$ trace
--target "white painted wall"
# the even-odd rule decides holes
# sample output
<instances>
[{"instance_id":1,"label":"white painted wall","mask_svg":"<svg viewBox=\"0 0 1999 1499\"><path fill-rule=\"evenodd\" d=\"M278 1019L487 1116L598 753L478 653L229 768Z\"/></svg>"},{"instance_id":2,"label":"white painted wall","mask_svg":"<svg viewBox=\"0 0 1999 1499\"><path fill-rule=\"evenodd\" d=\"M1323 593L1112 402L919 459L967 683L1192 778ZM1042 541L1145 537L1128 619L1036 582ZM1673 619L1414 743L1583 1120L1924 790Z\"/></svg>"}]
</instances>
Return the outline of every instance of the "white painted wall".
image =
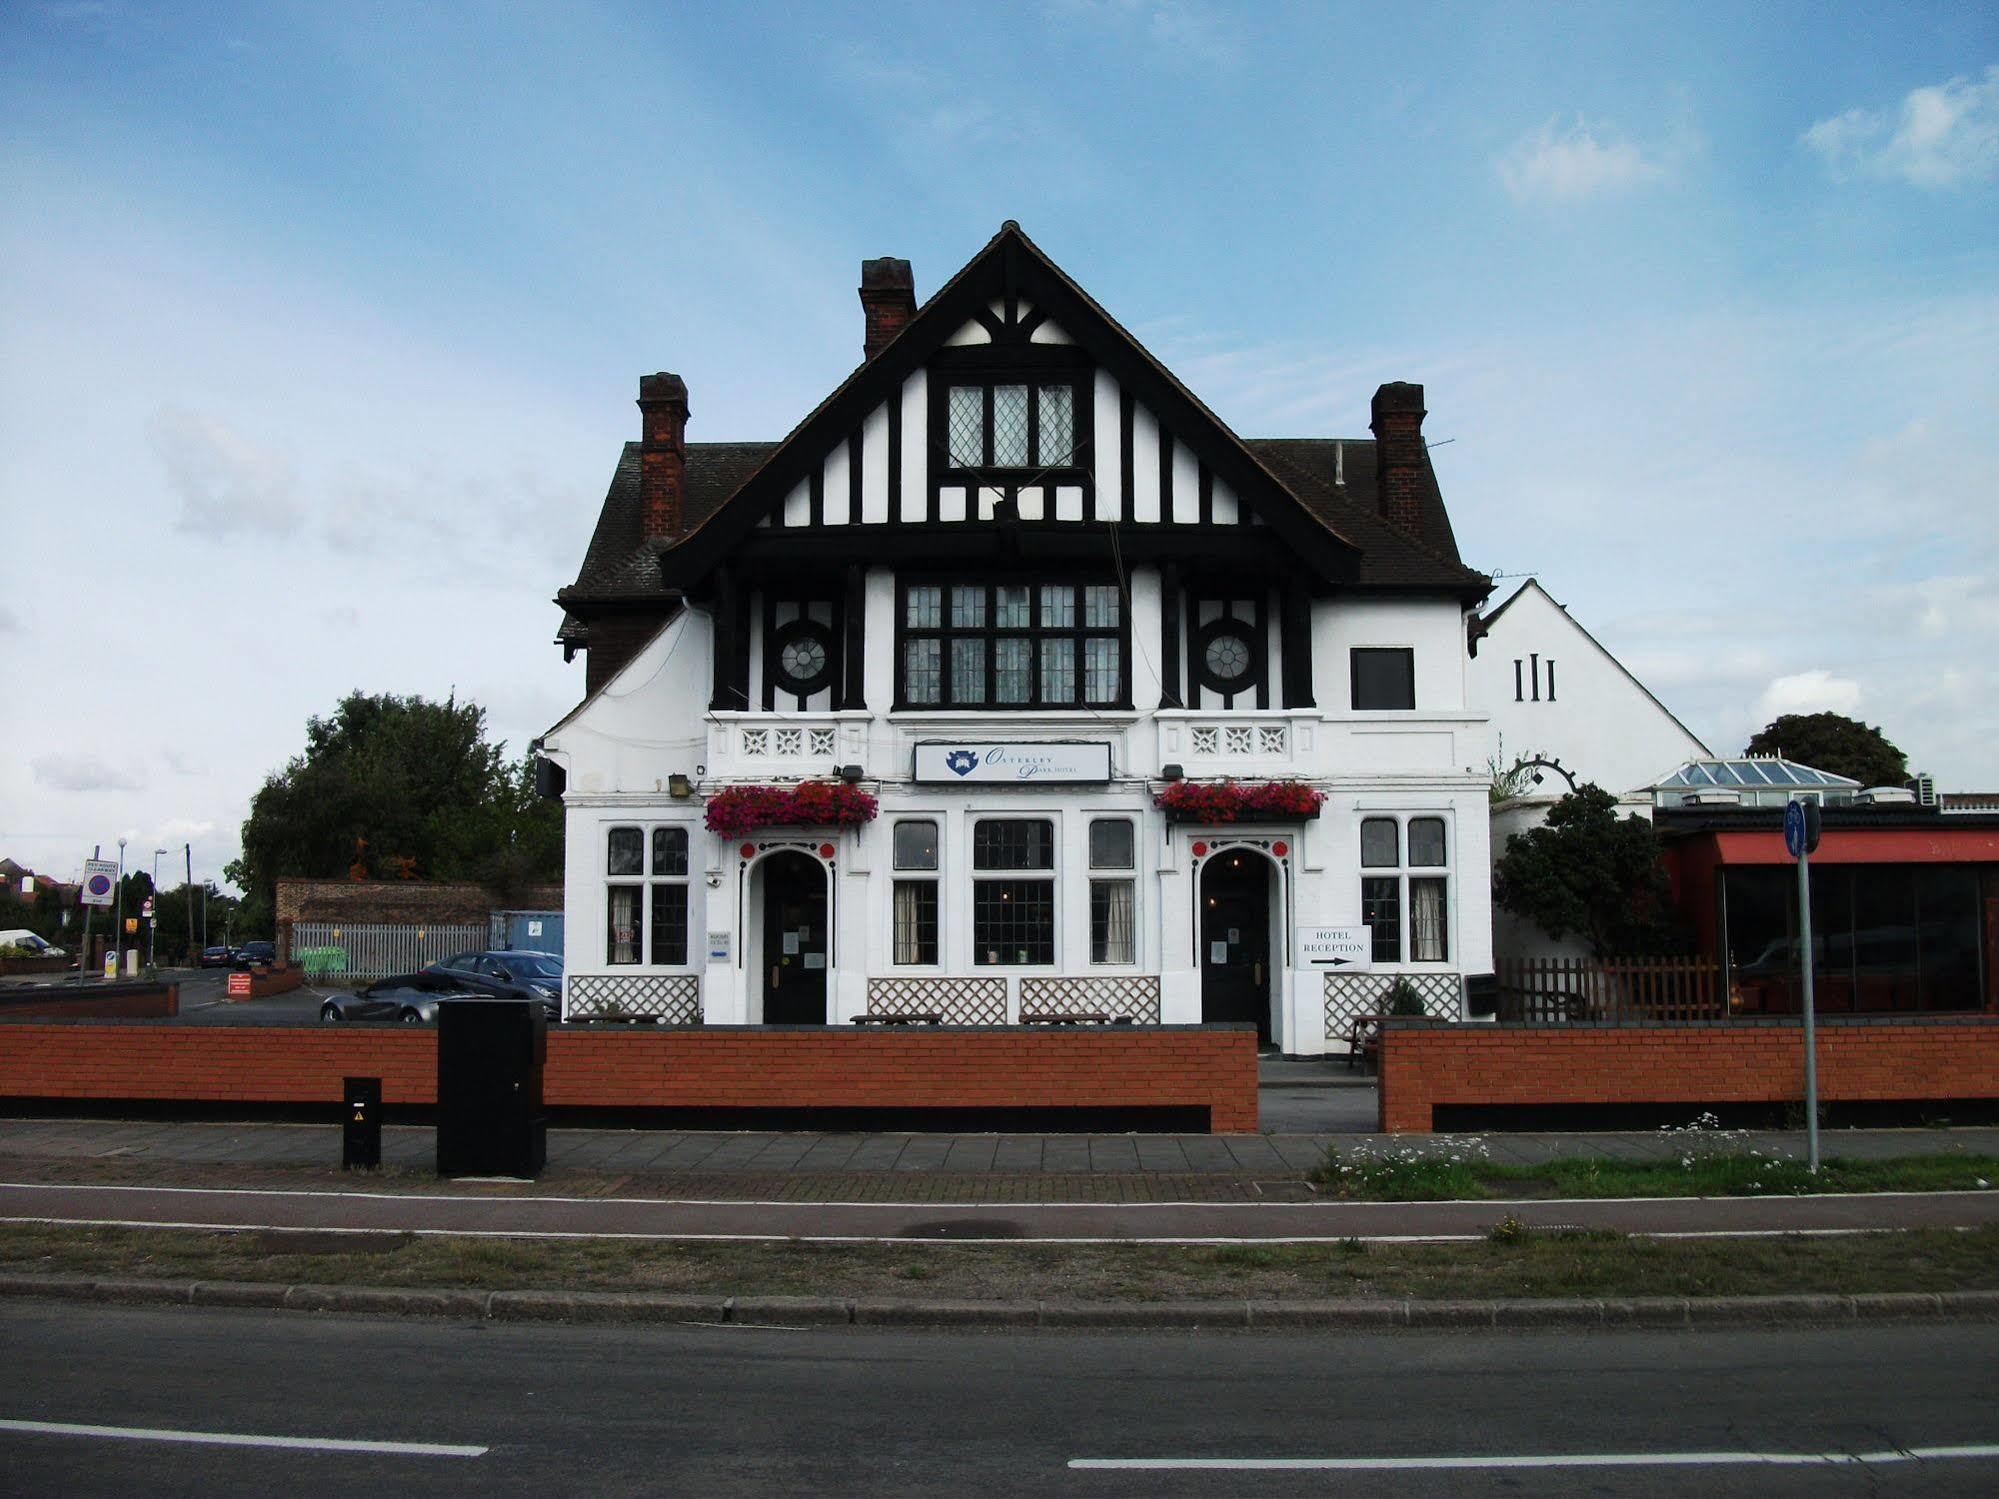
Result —
<instances>
[{"instance_id":1,"label":"white painted wall","mask_svg":"<svg viewBox=\"0 0 1999 1499\"><path fill-rule=\"evenodd\" d=\"M1496 615L1467 670L1471 705L1490 719L1494 738L1491 753L1510 763L1531 755L1555 759L1577 776L1617 795L1652 784L1687 760L1710 752L1532 579Z\"/></svg>"}]
</instances>

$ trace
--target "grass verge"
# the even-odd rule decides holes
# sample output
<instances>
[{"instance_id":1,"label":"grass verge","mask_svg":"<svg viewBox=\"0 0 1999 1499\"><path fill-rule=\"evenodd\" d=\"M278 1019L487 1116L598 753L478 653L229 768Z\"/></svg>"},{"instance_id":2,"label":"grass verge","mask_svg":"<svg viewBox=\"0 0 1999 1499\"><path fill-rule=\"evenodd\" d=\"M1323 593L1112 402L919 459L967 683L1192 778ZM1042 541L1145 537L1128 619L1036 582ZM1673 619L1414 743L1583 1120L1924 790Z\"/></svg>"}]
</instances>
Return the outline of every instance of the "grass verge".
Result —
<instances>
[{"instance_id":1,"label":"grass verge","mask_svg":"<svg viewBox=\"0 0 1999 1499\"><path fill-rule=\"evenodd\" d=\"M1784 1195L1986 1189L1999 1180L1999 1157L1984 1155L1934 1155L1881 1160L1829 1159L1813 1177L1802 1162L1742 1151L1711 1152L1692 1147L1669 1159L1650 1161L1566 1158L1528 1166L1506 1165L1482 1159L1476 1142L1468 1142L1462 1153L1444 1156L1404 1154L1391 1147L1332 1156L1312 1179L1330 1195L1357 1200L1428 1201L1460 1199L1497 1199Z\"/></svg>"},{"instance_id":2,"label":"grass verge","mask_svg":"<svg viewBox=\"0 0 1999 1499\"><path fill-rule=\"evenodd\" d=\"M450 1288L666 1291L726 1295L801 1294L858 1298L1136 1301L1377 1296L1422 1298L1676 1296L1999 1289L1999 1229L1920 1230L1842 1237L1653 1241L1602 1233L1501 1232L1477 1244L1156 1246L688 1244L99 1228L0 1224L0 1271Z\"/></svg>"}]
</instances>

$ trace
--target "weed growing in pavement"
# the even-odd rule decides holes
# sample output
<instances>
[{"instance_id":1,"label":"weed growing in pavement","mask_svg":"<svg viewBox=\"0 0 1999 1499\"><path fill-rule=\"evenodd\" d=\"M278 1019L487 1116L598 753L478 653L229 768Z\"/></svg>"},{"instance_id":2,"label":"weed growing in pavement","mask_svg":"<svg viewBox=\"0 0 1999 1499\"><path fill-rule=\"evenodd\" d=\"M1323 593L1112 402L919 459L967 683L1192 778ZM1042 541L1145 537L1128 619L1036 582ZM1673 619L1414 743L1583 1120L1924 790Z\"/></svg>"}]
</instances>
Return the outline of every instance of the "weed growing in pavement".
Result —
<instances>
[{"instance_id":1,"label":"weed growing in pavement","mask_svg":"<svg viewBox=\"0 0 1999 1499\"><path fill-rule=\"evenodd\" d=\"M1431 1150L1412 1145L1363 1144L1342 1154L1333 1150L1314 1179L1335 1196L1384 1200L1429 1201L1480 1196L1475 1167L1483 1163L1489 1151L1481 1138L1443 1138Z\"/></svg>"},{"instance_id":2,"label":"weed growing in pavement","mask_svg":"<svg viewBox=\"0 0 1999 1499\"><path fill-rule=\"evenodd\" d=\"M1530 1230L1515 1214L1507 1213L1487 1230L1487 1238L1490 1243L1501 1245L1516 1243L1525 1238Z\"/></svg>"}]
</instances>

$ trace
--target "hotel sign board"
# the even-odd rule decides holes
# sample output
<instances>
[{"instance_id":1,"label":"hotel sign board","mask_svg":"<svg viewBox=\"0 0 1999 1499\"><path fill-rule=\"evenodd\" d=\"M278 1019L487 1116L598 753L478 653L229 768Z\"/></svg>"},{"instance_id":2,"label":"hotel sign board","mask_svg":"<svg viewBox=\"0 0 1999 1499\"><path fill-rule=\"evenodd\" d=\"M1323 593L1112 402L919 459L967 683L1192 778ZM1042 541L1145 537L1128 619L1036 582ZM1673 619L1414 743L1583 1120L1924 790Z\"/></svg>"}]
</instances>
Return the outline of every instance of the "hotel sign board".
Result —
<instances>
[{"instance_id":1,"label":"hotel sign board","mask_svg":"<svg viewBox=\"0 0 1999 1499\"><path fill-rule=\"evenodd\" d=\"M1366 971L1372 968L1372 940L1371 927L1363 925L1346 927L1300 927L1299 935L1301 965L1343 971Z\"/></svg>"},{"instance_id":2,"label":"hotel sign board","mask_svg":"<svg viewBox=\"0 0 1999 1499\"><path fill-rule=\"evenodd\" d=\"M914 778L918 783L1045 784L1107 783L1112 777L1111 751L1108 742L1012 742L938 741L915 745Z\"/></svg>"}]
</instances>

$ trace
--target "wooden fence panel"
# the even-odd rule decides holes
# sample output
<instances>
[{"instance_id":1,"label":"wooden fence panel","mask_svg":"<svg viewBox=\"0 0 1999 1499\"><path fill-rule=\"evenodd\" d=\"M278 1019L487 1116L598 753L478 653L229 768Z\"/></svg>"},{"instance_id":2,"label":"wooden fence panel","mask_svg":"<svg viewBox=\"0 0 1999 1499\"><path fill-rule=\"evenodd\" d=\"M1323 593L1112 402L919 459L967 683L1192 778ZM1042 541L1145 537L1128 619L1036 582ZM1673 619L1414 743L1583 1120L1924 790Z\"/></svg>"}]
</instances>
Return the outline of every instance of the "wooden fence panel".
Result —
<instances>
[{"instance_id":1,"label":"wooden fence panel","mask_svg":"<svg viewBox=\"0 0 1999 1499\"><path fill-rule=\"evenodd\" d=\"M1535 1023L1614 1023L1624 1021L1710 1021L1729 1018L1725 985L1715 964L1696 958L1617 958L1601 961L1566 958L1535 958L1499 964L1499 1019Z\"/></svg>"}]
</instances>

